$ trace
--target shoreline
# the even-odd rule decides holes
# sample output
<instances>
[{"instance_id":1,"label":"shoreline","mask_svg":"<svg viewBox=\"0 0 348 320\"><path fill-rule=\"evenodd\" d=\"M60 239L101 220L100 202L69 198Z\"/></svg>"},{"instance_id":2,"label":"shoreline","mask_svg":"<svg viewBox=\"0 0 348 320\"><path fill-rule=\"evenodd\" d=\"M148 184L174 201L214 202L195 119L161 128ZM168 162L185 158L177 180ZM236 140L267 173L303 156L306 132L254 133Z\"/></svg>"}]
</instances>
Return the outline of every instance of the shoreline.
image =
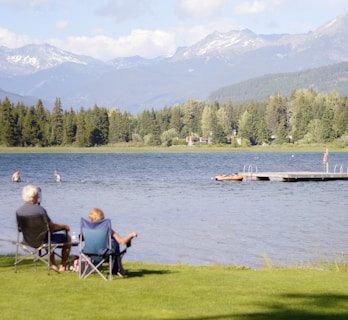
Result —
<instances>
[{"instance_id":1,"label":"shoreline","mask_svg":"<svg viewBox=\"0 0 348 320\"><path fill-rule=\"evenodd\" d=\"M320 271L333 269L337 269L337 266L342 266L339 268L345 269L347 267L344 261L340 261L336 259L330 261L326 260L309 263L305 263L302 261L293 264L287 265L278 264L274 263L270 258L266 258L263 264L258 267L254 267L246 265L230 264L223 264L219 263L211 264L202 264L174 263L144 261L127 260L123 262L126 264L137 265L155 265L161 267L169 266L174 267L203 268L227 268L237 270L269 271L273 269L276 270L289 270L293 269L304 270L316 270ZM10 254L0 254L0 260L12 258L11 259L15 260L15 254L8 253ZM32 261L33 259L29 256L23 254L19 254L20 257L27 257L27 260ZM72 257L77 255L71 254Z\"/></svg>"},{"instance_id":2,"label":"shoreline","mask_svg":"<svg viewBox=\"0 0 348 320\"><path fill-rule=\"evenodd\" d=\"M269 146L240 147L222 146L183 146L161 147L152 147L126 146L106 146L85 148L73 147L0 147L0 154L52 154L59 153L63 154L76 153L137 153L211 153L228 152L232 153L241 152L291 152L295 153L306 152L324 152L327 148L331 152L348 152L348 148L341 148L333 146L319 145L291 145Z\"/></svg>"}]
</instances>

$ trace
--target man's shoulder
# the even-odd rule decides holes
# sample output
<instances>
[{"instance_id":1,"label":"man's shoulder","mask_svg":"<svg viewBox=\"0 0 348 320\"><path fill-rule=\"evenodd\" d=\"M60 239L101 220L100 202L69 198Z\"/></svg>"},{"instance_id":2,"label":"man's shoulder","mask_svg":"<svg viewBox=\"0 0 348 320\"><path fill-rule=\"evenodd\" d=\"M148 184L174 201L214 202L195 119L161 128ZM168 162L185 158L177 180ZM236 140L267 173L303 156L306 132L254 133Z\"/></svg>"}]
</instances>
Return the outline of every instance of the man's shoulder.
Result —
<instances>
[{"instance_id":1,"label":"man's shoulder","mask_svg":"<svg viewBox=\"0 0 348 320\"><path fill-rule=\"evenodd\" d=\"M41 214L45 214L47 215L46 211L42 206L34 204L28 203L26 203L17 209L16 213L20 215L28 215Z\"/></svg>"}]
</instances>

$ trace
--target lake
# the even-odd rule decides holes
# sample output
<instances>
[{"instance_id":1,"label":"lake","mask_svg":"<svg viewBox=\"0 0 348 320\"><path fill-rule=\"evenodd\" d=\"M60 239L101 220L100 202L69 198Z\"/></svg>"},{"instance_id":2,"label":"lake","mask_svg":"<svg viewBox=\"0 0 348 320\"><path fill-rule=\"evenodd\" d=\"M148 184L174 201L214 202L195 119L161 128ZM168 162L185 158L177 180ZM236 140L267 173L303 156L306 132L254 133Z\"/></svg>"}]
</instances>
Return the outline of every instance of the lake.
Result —
<instances>
[{"instance_id":1,"label":"lake","mask_svg":"<svg viewBox=\"0 0 348 320\"><path fill-rule=\"evenodd\" d=\"M138 232L139 237L134 240L125 258L126 261L152 262L168 264L179 263L197 265L241 265L259 268L269 259L276 265L296 265L338 260L347 252L348 237L347 198L348 181L308 182L291 183L271 181L218 182L213 179L215 175L232 173L252 166L260 171L323 171L322 153L264 153L237 152L233 153L164 153L70 154L0 154L0 192L2 200L1 212L2 222L0 226L1 239L16 240L15 210L22 204L21 191L26 184L35 184L42 188L42 203L53 221L70 225L72 231L78 231L80 218L87 217L90 208L99 207L111 219L115 230L122 235L132 231ZM340 168L347 172L348 153L330 153L330 171ZM10 242L0 241L0 254L14 253L15 248ZM21 170L22 183L10 183L10 177L17 167ZM54 169L60 173L63 182L55 183Z\"/></svg>"}]
</instances>

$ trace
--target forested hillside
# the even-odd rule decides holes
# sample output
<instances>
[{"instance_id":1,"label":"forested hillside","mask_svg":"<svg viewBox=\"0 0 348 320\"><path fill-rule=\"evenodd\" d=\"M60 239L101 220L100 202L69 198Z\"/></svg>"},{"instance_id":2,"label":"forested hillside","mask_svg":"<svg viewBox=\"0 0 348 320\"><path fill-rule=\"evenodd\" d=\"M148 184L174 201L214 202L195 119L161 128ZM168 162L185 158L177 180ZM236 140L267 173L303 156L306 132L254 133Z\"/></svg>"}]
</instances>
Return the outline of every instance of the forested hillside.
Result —
<instances>
[{"instance_id":1,"label":"forested hillside","mask_svg":"<svg viewBox=\"0 0 348 320\"><path fill-rule=\"evenodd\" d=\"M259 101L266 99L275 89L281 94L288 97L294 89L305 88L310 88L320 92L328 93L332 91L336 91L341 95L348 96L348 61L336 64L297 72L281 73L277 73L269 74L218 89L211 93L208 99L210 101L218 101L222 103L229 101L233 101L244 102L253 99Z\"/></svg>"},{"instance_id":2,"label":"forested hillside","mask_svg":"<svg viewBox=\"0 0 348 320\"><path fill-rule=\"evenodd\" d=\"M56 99L54 109L50 113L39 99L36 106L29 106L19 103L15 105L7 98L0 102L0 141L2 145L23 147L32 146L64 146L68 145L87 147L121 143L128 143L133 145L168 146L179 144L186 144L185 138L189 136L208 138L210 144L232 143L231 146L294 143L325 143L334 142L342 146L348 145L348 98L335 92L325 94L310 90L301 89L292 92L290 96L285 97L277 93L263 101L238 104L230 102L220 104L216 102L211 104L196 100L188 100L182 105L176 105L158 110L146 110L139 114L133 115L127 112L122 113L117 109L107 109L96 105L87 111L82 108L77 112L72 109L68 111L63 110L60 99Z\"/></svg>"}]
</instances>

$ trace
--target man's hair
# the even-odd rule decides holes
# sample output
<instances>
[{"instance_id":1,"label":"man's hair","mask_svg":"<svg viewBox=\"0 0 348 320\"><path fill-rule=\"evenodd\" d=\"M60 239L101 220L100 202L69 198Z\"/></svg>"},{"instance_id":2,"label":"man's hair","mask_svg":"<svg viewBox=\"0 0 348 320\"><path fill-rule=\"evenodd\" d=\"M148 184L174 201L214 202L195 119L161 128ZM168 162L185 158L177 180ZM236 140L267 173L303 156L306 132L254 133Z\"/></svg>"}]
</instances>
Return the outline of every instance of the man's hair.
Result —
<instances>
[{"instance_id":1,"label":"man's hair","mask_svg":"<svg viewBox=\"0 0 348 320\"><path fill-rule=\"evenodd\" d=\"M37 187L33 185L28 185L24 187L22 191L22 197L25 202L31 202L39 193L40 189Z\"/></svg>"}]
</instances>

